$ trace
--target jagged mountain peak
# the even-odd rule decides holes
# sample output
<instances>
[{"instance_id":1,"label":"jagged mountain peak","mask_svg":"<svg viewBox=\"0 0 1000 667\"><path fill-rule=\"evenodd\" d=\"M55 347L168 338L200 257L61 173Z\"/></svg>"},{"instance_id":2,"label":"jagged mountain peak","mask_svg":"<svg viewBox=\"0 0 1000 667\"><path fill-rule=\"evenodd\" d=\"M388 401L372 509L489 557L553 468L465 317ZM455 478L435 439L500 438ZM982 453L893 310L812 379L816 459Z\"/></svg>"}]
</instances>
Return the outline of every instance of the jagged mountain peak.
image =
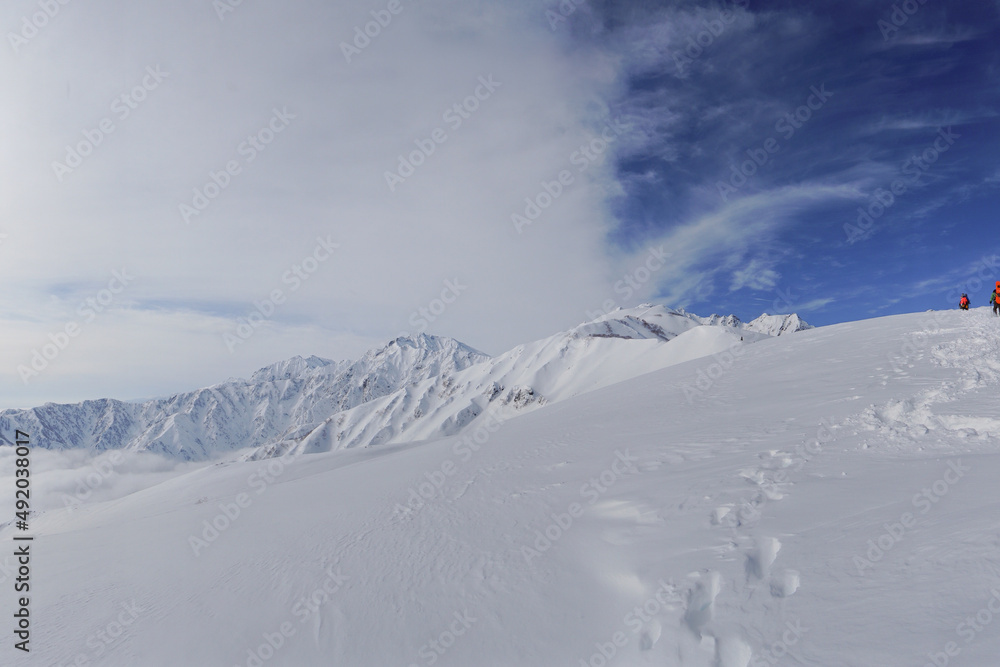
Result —
<instances>
[{"instance_id":1,"label":"jagged mountain peak","mask_svg":"<svg viewBox=\"0 0 1000 667\"><path fill-rule=\"evenodd\" d=\"M490 356L453 338L433 335L424 333L420 333L412 336L400 336L390 341L384 346L376 350L371 350L368 354L375 356L387 354L395 350L411 349L424 351L428 353L436 353L443 352L485 357Z\"/></svg>"},{"instance_id":2,"label":"jagged mountain peak","mask_svg":"<svg viewBox=\"0 0 1000 667\"><path fill-rule=\"evenodd\" d=\"M250 377L250 381L255 383L259 382L276 381L295 378L315 373L319 368L328 371L335 370L340 364L344 363L312 355L308 357L297 356L266 366L254 372Z\"/></svg>"},{"instance_id":3,"label":"jagged mountain peak","mask_svg":"<svg viewBox=\"0 0 1000 667\"><path fill-rule=\"evenodd\" d=\"M579 335L612 335L612 332L625 333L631 328L633 335L618 336L632 338L645 338L648 324L654 324L669 332L672 327L680 332L690 327L685 320L701 325L730 327L775 336L813 328L796 314L773 314L764 313L750 322L744 322L735 315L718 315L700 316L686 311L682 308L672 309L665 306L647 303L630 308L617 308L570 331ZM668 321L671 326L664 326ZM632 327L633 323L641 326Z\"/></svg>"},{"instance_id":4,"label":"jagged mountain peak","mask_svg":"<svg viewBox=\"0 0 1000 667\"><path fill-rule=\"evenodd\" d=\"M50 404L30 410L0 411L0 429L15 422L33 429L50 448L147 450L182 459L204 459L252 447L267 454L301 445L311 451L435 437L468 427L490 405L509 413L531 409L664 367L724 350L728 347L811 327L794 315L764 315L745 325L733 316L704 318L683 311L649 303L630 308L619 308L570 329L491 357L455 339L422 333L394 339L352 361L335 361L317 356L295 356L257 370L249 379L235 379L194 391L138 402L97 399L69 405Z\"/></svg>"},{"instance_id":5,"label":"jagged mountain peak","mask_svg":"<svg viewBox=\"0 0 1000 667\"><path fill-rule=\"evenodd\" d=\"M782 314L770 315L765 313L745 325L746 329L775 336L815 328L802 320L796 313L788 314Z\"/></svg>"},{"instance_id":6,"label":"jagged mountain peak","mask_svg":"<svg viewBox=\"0 0 1000 667\"><path fill-rule=\"evenodd\" d=\"M588 322L581 324L565 333L567 337L577 338L592 337L597 338L652 339L669 340L699 324L685 313L662 306L647 303L631 308L617 308Z\"/></svg>"},{"instance_id":7,"label":"jagged mountain peak","mask_svg":"<svg viewBox=\"0 0 1000 667\"><path fill-rule=\"evenodd\" d=\"M397 337L380 348L370 350L347 370L348 374L372 376L372 382L390 379L396 384L403 384L443 373L452 373L472 365L489 360L490 356L454 339L421 333L411 337Z\"/></svg>"}]
</instances>

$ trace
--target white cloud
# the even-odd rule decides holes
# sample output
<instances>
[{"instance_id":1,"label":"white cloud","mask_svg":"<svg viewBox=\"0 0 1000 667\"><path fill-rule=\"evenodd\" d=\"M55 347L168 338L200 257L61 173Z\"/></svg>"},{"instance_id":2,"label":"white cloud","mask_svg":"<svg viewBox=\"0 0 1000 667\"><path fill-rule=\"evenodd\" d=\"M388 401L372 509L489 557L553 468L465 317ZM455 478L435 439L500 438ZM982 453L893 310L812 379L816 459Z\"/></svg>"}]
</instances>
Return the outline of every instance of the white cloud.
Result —
<instances>
[{"instance_id":1,"label":"white cloud","mask_svg":"<svg viewBox=\"0 0 1000 667\"><path fill-rule=\"evenodd\" d=\"M673 252L674 261L663 273L657 275L658 286L669 303L684 306L711 293L711 283L720 278L730 280L731 289L740 282L733 275L746 268L744 257L768 246L777 234L810 210L857 196L857 185L818 182L782 187L746 196L708 213L686 225L676 227L657 241ZM692 283L691 276L698 276L698 282Z\"/></svg>"},{"instance_id":2,"label":"white cloud","mask_svg":"<svg viewBox=\"0 0 1000 667\"><path fill-rule=\"evenodd\" d=\"M729 289L735 291L746 287L756 290L773 290L777 285L780 275L777 271L772 268L774 264L759 258L753 258L747 265L735 271Z\"/></svg>"},{"instance_id":3,"label":"white cloud","mask_svg":"<svg viewBox=\"0 0 1000 667\"><path fill-rule=\"evenodd\" d=\"M837 299L830 297L821 297L804 302L791 304L795 312L800 314L813 312L821 310L831 303L835 303Z\"/></svg>"},{"instance_id":4,"label":"white cloud","mask_svg":"<svg viewBox=\"0 0 1000 667\"><path fill-rule=\"evenodd\" d=\"M116 450L98 453L82 450L51 450L33 447L31 459L32 497L31 509L41 513L64 508L75 510L92 503L115 500L207 464L169 460L153 453ZM5 447L0 450L0 498L8 506L14 507L15 477L15 451L13 447Z\"/></svg>"},{"instance_id":5,"label":"white cloud","mask_svg":"<svg viewBox=\"0 0 1000 667\"><path fill-rule=\"evenodd\" d=\"M929 109L893 116L884 116L877 121L867 126L864 131L867 134L877 134L884 131L925 131L933 141L933 136L939 129L955 126L960 126L982 121L997 116L995 111L984 109L960 112L952 109Z\"/></svg>"},{"instance_id":6,"label":"white cloud","mask_svg":"<svg viewBox=\"0 0 1000 667\"><path fill-rule=\"evenodd\" d=\"M614 225L603 198L617 187L605 152L580 174L570 157L601 128L604 93L615 84L616 65L596 51L567 51L534 3L407 3L394 21L348 64L339 46L371 18L367 7L301 1L276 5L246 2L220 22L209 2L124 8L106 1L64 7L65 16L31 41L11 64L0 122L20 130L8 139L0 158L2 234L0 277L8 288L0 316L0 406L22 405L46 399L146 395L218 381L295 353L347 358L410 327L410 315L436 298L444 280L458 279L469 287L428 330L454 336L493 353L578 321L603 287L611 265L604 253L604 234ZM99 292L122 266L135 273L135 283L26 389L15 369L72 318L80 299ZM222 345L221 333L276 288L288 298L271 322L233 355ZM575 180L521 235L510 219L568 168ZM222 172L231 159L241 168L204 212L185 223L177 208ZM383 175L441 128L448 138L392 193ZM327 235L341 247L296 291L281 278ZM108 117L116 128L60 183L51 162L65 160L66 146L84 141ZM124 119L113 111L112 101L141 83L148 65L170 74ZM239 149L248 136L266 129L276 107L296 116L251 162ZM497 82L487 98L480 77Z\"/></svg>"},{"instance_id":7,"label":"white cloud","mask_svg":"<svg viewBox=\"0 0 1000 667\"><path fill-rule=\"evenodd\" d=\"M981 39L990 31L963 26L955 27L940 27L933 31L900 34L891 40L890 44L894 42L899 45L920 46L951 46L957 43Z\"/></svg>"}]
</instances>

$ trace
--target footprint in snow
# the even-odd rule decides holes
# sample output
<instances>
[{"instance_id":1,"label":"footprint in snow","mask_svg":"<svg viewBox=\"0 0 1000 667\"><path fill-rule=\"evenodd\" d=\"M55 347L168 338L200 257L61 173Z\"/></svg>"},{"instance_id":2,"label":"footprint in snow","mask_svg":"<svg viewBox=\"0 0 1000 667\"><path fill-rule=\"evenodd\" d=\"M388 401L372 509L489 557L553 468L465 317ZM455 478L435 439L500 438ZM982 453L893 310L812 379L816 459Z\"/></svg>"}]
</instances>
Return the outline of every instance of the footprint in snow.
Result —
<instances>
[{"instance_id":1,"label":"footprint in snow","mask_svg":"<svg viewBox=\"0 0 1000 667\"><path fill-rule=\"evenodd\" d=\"M700 638L707 625L712 621L714 613L714 602L720 591L720 574L715 571L710 571L704 574L689 593L688 600L684 621L691 630Z\"/></svg>"},{"instance_id":2,"label":"footprint in snow","mask_svg":"<svg viewBox=\"0 0 1000 667\"><path fill-rule=\"evenodd\" d=\"M770 587L771 596L782 598L789 597L795 593L798 589L800 584L800 577L799 572L792 570L787 570L771 579Z\"/></svg>"},{"instance_id":3,"label":"footprint in snow","mask_svg":"<svg viewBox=\"0 0 1000 667\"><path fill-rule=\"evenodd\" d=\"M753 577L763 580L769 576L770 569L775 560L781 545L780 541L775 538L768 537L757 538L755 547L747 553L746 568L749 577Z\"/></svg>"},{"instance_id":4,"label":"footprint in snow","mask_svg":"<svg viewBox=\"0 0 1000 667\"><path fill-rule=\"evenodd\" d=\"M727 635L717 639L716 644L716 665L719 667L747 667L752 657L752 649L742 638L737 635Z\"/></svg>"},{"instance_id":5,"label":"footprint in snow","mask_svg":"<svg viewBox=\"0 0 1000 667\"><path fill-rule=\"evenodd\" d=\"M647 624L640 637L640 649L643 651L651 650L659 639L662 633L662 627L659 621L654 618Z\"/></svg>"}]
</instances>

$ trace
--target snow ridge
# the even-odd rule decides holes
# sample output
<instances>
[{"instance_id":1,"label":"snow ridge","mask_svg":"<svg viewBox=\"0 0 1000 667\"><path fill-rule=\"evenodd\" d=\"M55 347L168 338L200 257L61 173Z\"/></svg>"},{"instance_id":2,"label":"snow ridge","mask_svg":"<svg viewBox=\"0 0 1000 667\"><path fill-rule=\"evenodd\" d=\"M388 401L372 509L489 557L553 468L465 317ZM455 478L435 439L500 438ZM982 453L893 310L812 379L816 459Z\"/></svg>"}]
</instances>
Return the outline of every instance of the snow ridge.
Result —
<instances>
[{"instance_id":1,"label":"snow ridge","mask_svg":"<svg viewBox=\"0 0 1000 667\"><path fill-rule=\"evenodd\" d=\"M743 326L748 330L775 336L814 328L799 318L797 314L779 315L769 315L765 313Z\"/></svg>"},{"instance_id":2,"label":"snow ridge","mask_svg":"<svg viewBox=\"0 0 1000 667\"><path fill-rule=\"evenodd\" d=\"M254 450L244 458L262 458L290 451L323 451L439 437L457 433L489 411L509 416L682 362L720 352L744 338L748 342L809 327L795 315L761 317L746 326L735 316L705 318L651 303L617 310L550 337L522 345L494 358L453 339L423 334L397 338L353 361L336 361L315 356L293 357L257 370L248 380L237 378L199 390L136 403L107 399L0 412L0 431L9 432L13 423L39 432L39 443L51 449L80 448L99 452L114 449L149 451L184 460L202 460L244 449Z\"/></svg>"},{"instance_id":3,"label":"snow ridge","mask_svg":"<svg viewBox=\"0 0 1000 667\"><path fill-rule=\"evenodd\" d=\"M107 399L66 405L50 404L28 410L7 410L0 412L0 428L6 434L16 423L39 434L39 445L51 449L81 448L97 451L116 449L149 451L184 460L202 460L229 451L261 446L274 441L306 434L333 412L345 410L388 394L405 385L432 375L454 372L490 357L452 339L422 335L412 338L398 338L379 349L369 351L358 361L333 361L316 357L295 357L258 370L248 380L233 379L217 385L169 397L136 403Z\"/></svg>"}]
</instances>

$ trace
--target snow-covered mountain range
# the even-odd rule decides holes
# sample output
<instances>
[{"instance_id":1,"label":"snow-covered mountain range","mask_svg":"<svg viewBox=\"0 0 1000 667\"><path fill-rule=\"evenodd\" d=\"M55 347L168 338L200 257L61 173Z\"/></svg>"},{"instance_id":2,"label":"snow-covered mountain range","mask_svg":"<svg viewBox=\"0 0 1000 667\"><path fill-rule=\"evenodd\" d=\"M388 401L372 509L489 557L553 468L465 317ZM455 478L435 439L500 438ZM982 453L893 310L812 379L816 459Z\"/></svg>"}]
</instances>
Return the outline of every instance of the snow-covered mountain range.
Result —
<instances>
[{"instance_id":1,"label":"snow-covered mountain range","mask_svg":"<svg viewBox=\"0 0 1000 667\"><path fill-rule=\"evenodd\" d=\"M745 348L695 399L686 390L705 369L720 367L726 354L692 360L562 400L558 373L578 373L573 357L595 364L608 345L651 347L644 360L717 333L737 341L740 330L704 325L666 311L621 313L449 373L457 387L477 365L505 379L502 369L552 361L552 381L536 366L537 393L555 397L540 410L531 402L502 424L402 446L363 447L262 461L185 463L150 456L33 451L31 462L31 654L0 646L0 665L310 667L314 665L460 667L648 665L684 667L996 665L1000 647L996 613L1000 590L996 481L1000 474L1000 327L988 308L906 314L840 324L777 338L743 329ZM0 496L11 510L0 526L0 540L24 535L14 524L15 458L10 448L0 448ZM332 364L303 358L267 370L265 381L286 387ZM13 546L0 556L0 583L12 587L21 566ZM396 342L398 360L418 349Z\"/></svg>"},{"instance_id":2,"label":"snow-covered mountain range","mask_svg":"<svg viewBox=\"0 0 1000 667\"><path fill-rule=\"evenodd\" d=\"M239 450L251 450L245 458L260 458L290 452L314 452L453 435L481 416L488 409L508 415L535 408L684 361L721 352L732 345L809 328L797 315L764 315L746 324L733 316L703 317L646 303L634 308L620 309L566 331L492 357L452 339L427 335L396 339L354 361L334 361L317 357L295 357L260 369L248 379L232 379L208 388L138 403L104 399L66 405L50 404L28 410L0 411L0 433L12 433L12 423L37 433L39 446L54 449L78 448L95 451L118 449L153 452L185 460L203 460Z\"/></svg>"}]
</instances>

